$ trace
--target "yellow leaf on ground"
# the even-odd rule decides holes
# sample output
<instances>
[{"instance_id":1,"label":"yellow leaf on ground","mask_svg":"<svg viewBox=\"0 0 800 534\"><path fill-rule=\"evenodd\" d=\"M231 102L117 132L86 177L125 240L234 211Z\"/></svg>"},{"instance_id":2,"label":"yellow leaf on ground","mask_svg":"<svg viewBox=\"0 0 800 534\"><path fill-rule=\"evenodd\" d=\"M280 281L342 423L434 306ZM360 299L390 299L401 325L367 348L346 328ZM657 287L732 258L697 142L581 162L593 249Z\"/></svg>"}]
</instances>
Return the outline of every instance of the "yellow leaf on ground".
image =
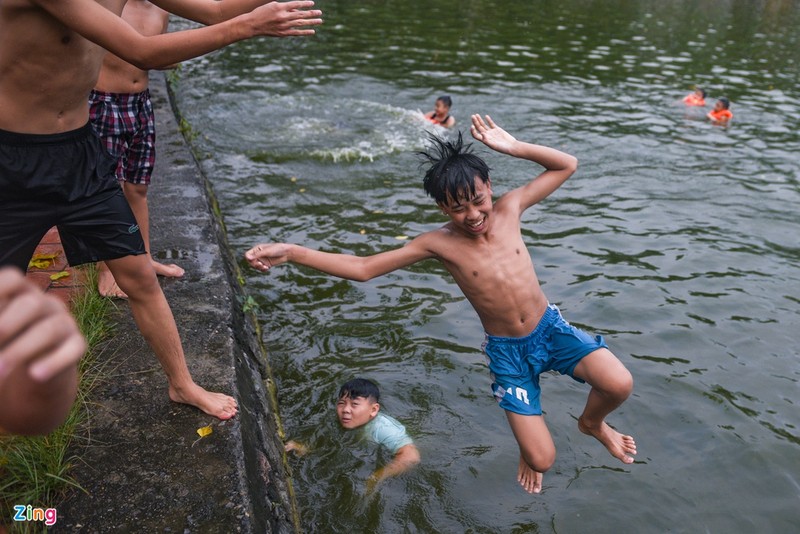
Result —
<instances>
[{"instance_id":1,"label":"yellow leaf on ground","mask_svg":"<svg viewBox=\"0 0 800 534\"><path fill-rule=\"evenodd\" d=\"M211 426L206 426L197 429L197 433L201 438L209 435L212 434L213 430Z\"/></svg>"},{"instance_id":2,"label":"yellow leaf on ground","mask_svg":"<svg viewBox=\"0 0 800 534\"><path fill-rule=\"evenodd\" d=\"M52 260L59 256L59 252L54 252L52 253L44 253L34 254L32 258L33 259L45 259Z\"/></svg>"},{"instance_id":3,"label":"yellow leaf on ground","mask_svg":"<svg viewBox=\"0 0 800 534\"><path fill-rule=\"evenodd\" d=\"M36 254L30 259L28 268L33 268L44 269L48 267L53 264L55 259L59 254L57 251L56 253L42 254Z\"/></svg>"},{"instance_id":4,"label":"yellow leaf on ground","mask_svg":"<svg viewBox=\"0 0 800 534\"><path fill-rule=\"evenodd\" d=\"M32 269L32 268L39 269L45 269L50 266L52 262L49 260L37 260L31 259L27 268Z\"/></svg>"},{"instance_id":5,"label":"yellow leaf on ground","mask_svg":"<svg viewBox=\"0 0 800 534\"><path fill-rule=\"evenodd\" d=\"M70 276L70 273L67 271L60 271L60 272L52 274L49 276L50 280L55 281Z\"/></svg>"}]
</instances>

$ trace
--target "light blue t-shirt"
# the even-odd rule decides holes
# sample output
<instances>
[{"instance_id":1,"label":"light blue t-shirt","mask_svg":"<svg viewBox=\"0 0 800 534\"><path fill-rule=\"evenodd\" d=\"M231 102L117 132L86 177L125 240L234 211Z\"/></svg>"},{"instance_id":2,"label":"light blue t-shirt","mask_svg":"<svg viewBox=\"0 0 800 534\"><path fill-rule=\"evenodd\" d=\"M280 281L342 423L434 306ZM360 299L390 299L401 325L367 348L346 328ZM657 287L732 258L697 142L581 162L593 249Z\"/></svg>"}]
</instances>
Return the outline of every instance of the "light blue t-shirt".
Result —
<instances>
[{"instance_id":1,"label":"light blue t-shirt","mask_svg":"<svg viewBox=\"0 0 800 534\"><path fill-rule=\"evenodd\" d=\"M367 438L376 443L387 448L394 456L401 447L409 444L413 444L413 440L408 435L403 425L395 419L390 416L379 413L376 417L364 426L364 434Z\"/></svg>"}]
</instances>

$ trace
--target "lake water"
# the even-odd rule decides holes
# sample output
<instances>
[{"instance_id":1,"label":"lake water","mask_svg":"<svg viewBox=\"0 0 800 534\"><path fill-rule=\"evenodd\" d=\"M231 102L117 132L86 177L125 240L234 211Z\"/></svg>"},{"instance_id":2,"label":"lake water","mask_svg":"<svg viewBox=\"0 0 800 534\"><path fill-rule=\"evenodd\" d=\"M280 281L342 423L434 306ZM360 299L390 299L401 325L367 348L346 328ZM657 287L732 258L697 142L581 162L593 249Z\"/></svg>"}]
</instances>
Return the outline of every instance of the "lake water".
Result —
<instances>
[{"instance_id":1,"label":"lake water","mask_svg":"<svg viewBox=\"0 0 800 534\"><path fill-rule=\"evenodd\" d=\"M332 251L365 254L391 249L445 221L421 187L422 172L414 152L423 148L427 131L448 135L419 118L441 93L452 95L458 128L466 128L471 113L488 113L517 138L566 150L580 160L580 169L565 185L523 217L523 233L546 293L572 323L603 336L635 377L635 393L608 421L637 440L639 452L635 465L624 466L575 427L589 388L562 376L543 376L543 405L559 454L539 496L527 495L515 482L518 451L504 416L491 397L479 319L441 265L431 260L360 285L287 264L264 274L247 269L247 289L258 303L277 383L286 434L311 446L311 454L291 461L304 530L308 532L542 533L795 532L800 528L800 372L798 340L800 329L800 103L800 3L788 1L462 1L319 1L326 21L315 38L247 41L182 66L176 102L198 136L194 142L218 198L236 255L260 241L287 241ZM384 410L406 424L422 453L422 464L415 471L385 483L373 498L365 498L365 479L387 457L338 429L333 405L339 385L353 376L371 377L381 385ZM496 195L523 184L541 169L475 145L491 167ZM703 116L720 95L731 99L734 118L728 128L711 125ZM698 83L709 91L707 110L688 109L679 101Z\"/></svg>"}]
</instances>

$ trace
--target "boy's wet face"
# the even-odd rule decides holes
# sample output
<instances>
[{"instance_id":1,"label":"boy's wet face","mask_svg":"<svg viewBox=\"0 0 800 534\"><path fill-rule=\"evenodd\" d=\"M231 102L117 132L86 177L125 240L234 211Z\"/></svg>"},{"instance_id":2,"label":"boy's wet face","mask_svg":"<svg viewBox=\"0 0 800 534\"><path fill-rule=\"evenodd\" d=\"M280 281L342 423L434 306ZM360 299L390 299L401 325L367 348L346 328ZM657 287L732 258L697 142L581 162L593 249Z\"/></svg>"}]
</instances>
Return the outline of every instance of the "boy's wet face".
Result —
<instances>
[{"instance_id":1,"label":"boy's wet face","mask_svg":"<svg viewBox=\"0 0 800 534\"><path fill-rule=\"evenodd\" d=\"M472 236L482 235L488 231L489 219L493 207L491 181L485 183L480 178L475 177L475 192L471 195L468 190L460 193L457 200L448 196L447 202L440 204L442 211L449 216L454 225L468 235Z\"/></svg>"},{"instance_id":2,"label":"boy's wet face","mask_svg":"<svg viewBox=\"0 0 800 534\"><path fill-rule=\"evenodd\" d=\"M339 421L342 427L349 430L357 428L362 426L369 422L379 412L379 403L373 401L364 397L342 397L337 401L336 410Z\"/></svg>"},{"instance_id":3,"label":"boy's wet face","mask_svg":"<svg viewBox=\"0 0 800 534\"><path fill-rule=\"evenodd\" d=\"M435 111L437 115L445 115L449 110L448 106L442 101L438 99L435 103Z\"/></svg>"}]
</instances>

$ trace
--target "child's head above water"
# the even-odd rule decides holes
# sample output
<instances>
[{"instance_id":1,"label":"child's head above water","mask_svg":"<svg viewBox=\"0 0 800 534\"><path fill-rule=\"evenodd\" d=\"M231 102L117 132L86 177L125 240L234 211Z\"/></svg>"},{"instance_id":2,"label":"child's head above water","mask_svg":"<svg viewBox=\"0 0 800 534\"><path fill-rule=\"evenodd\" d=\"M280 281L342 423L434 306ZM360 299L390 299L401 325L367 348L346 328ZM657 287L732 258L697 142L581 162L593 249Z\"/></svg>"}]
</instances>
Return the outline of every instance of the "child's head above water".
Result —
<instances>
[{"instance_id":1,"label":"child's head above water","mask_svg":"<svg viewBox=\"0 0 800 534\"><path fill-rule=\"evenodd\" d=\"M730 105L730 103L729 99L724 97L720 97L717 101L715 105L716 110L717 109L729 109Z\"/></svg>"},{"instance_id":2,"label":"child's head above water","mask_svg":"<svg viewBox=\"0 0 800 534\"><path fill-rule=\"evenodd\" d=\"M449 111L452 106L452 101L451 97L446 95L441 95L443 96L438 97L435 103L435 109L437 113L445 111Z\"/></svg>"},{"instance_id":3,"label":"child's head above water","mask_svg":"<svg viewBox=\"0 0 800 534\"><path fill-rule=\"evenodd\" d=\"M489 183L489 168L482 158L472 153L471 144L464 145L462 133L460 131L455 141L443 140L433 135L429 136L432 146L427 150L418 153L430 166L425 174L423 184L426 193L439 204L447 204L451 200L457 200L464 197L469 198L475 195L475 181L477 177L485 184Z\"/></svg>"},{"instance_id":4,"label":"child's head above water","mask_svg":"<svg viewBox=\"0 0 800 534\"><path fill-rule=\"evenodd\" d=\"M373 419L378 413L380 409L380 392L378 386L370 380L359 378L355 378L342 385L339 391L336 407L337 415L341 426L349 430L361 427Z\"/></svg>"}]
</instances>

